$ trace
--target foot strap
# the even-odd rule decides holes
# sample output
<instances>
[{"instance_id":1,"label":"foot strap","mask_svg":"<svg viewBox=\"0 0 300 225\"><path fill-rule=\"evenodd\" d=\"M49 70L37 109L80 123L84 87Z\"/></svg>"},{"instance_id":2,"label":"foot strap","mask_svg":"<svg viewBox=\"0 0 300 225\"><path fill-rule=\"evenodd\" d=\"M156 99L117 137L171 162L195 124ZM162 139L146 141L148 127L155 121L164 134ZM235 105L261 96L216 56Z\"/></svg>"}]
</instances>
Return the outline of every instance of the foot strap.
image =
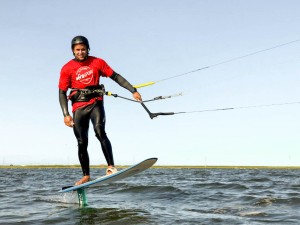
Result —
<instances>
[{"instance_id":1,"label":"foot strap","mask_svg":"<svg viewBox=\"0 0 300 225\"><path fill-rule=\"evenodd\" d=\"M106 172L106 176L107 175L113 174L119 171L114 167L110 167L112 168L107 168Z\"/></svg>"}]
</instances>

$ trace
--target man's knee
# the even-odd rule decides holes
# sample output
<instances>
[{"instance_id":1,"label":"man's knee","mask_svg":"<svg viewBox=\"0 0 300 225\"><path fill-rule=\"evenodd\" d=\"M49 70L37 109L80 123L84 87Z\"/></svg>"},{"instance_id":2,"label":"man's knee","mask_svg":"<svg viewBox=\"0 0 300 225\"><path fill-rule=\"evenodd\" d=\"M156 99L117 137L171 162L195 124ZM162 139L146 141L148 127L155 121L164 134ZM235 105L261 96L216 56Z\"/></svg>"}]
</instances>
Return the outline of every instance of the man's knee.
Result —
<instances>
[{"instance_id":1,"label":"man's knee","mask_svg":"<svg viewBox=\"0 0 300 225\"><path fill-rule=\"evenodd\" d=\"M107 139L107 136L105 130L103 126L99 125L100 126L95 126L94 132L95 130L95 135L100 142L105 141L103 140Z\"/></svg>"},{"instance_id":2,"label":"man's knee","mask_svg":"<svg viewBox=\"0 0 300 225\"><path fill-rule=\"evenodd\" d=\"M79 149L82 149L87 148L88 144L88 139L86 138L82 139L84 138L78 138L77 141L78 141L78 145Z\"/></svg>"},{"instance_id":3,"label":"man's knee","mask_svg":"<svg viewBox=\"0 0 300 225\"><path fill-rule=\"evenodd\" d=\"M105 132L103 133L96 133L96 135L95 135L100 142L102 142L106 140L107 138L107 136Z\"/></svg>"}]
</instances>

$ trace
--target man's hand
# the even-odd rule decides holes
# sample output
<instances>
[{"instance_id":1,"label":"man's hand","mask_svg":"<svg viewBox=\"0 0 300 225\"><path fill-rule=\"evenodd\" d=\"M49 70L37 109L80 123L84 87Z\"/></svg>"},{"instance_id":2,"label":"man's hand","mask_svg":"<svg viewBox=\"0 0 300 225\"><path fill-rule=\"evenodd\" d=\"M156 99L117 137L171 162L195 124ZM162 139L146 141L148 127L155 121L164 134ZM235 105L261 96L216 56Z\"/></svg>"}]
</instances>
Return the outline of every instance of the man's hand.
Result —
<instances>
[{"instance_id":1,"label":"man's hand","mask_svg":"<svg viewBox=\"0 0 300 225\"><path fill-rule=\"evenodd\" d=\"M74 124L73 119L70 115L64 117L64 122L66 126L73 127Z\"/></svg>"},{"instance_id":2,"label":"man's hand","mask_svg":"<svg viewBox=\"0 0 300 225\"><path fill-rule=\"evenodd\" d=\"M134 92L133 94L133 98L138 101L142 101L142 98L139 92Z\"/></svg>"}]
</instances>

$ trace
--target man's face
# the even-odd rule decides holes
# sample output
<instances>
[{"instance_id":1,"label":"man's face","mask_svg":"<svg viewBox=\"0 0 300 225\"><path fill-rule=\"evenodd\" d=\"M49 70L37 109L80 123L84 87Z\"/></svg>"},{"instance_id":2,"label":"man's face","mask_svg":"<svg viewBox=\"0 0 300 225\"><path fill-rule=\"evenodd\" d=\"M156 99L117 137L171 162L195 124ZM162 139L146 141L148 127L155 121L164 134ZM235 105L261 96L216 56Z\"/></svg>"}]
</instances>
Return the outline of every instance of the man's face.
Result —
<instances>
[{"instance_id":1,"label":"man's face","mask_svg":"<svg viewBox=\"0 0 300 225\"><path fill-rule=\"evenodd\" d=\"M78 61L82 61L86 59L88 54L88 50L86 46L87 45L81 44L76 44L78 45L74 45L73 50L74 55L75 57Z\"/></svg>"}]
</instances>

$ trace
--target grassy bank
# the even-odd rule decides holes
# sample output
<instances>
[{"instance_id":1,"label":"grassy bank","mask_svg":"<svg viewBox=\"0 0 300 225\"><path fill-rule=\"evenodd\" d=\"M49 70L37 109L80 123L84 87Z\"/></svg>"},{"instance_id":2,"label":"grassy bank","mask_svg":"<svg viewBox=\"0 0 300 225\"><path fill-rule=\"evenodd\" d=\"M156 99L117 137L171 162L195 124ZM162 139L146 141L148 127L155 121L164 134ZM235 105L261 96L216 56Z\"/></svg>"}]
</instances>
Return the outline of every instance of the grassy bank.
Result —
<instances>
[{"instance_id":1,"label":"grassy bank","mask_svg":"<svg viewBox=\"0 0 300 225\"><path fill-rule=\"evenodd\" d=\"M284 170L289 169L293 169L297 170L300 169L300 166L200 166L202 165L196 166L179 166L173 165L175 166L154 166L151 168L162 169L282 169ZM6 168L13 169L46 169L57 168L61 169L72 168L76 168L81 169L80 165L0 165L0 169L8 169ZM91 168L106 168L106 165L91 165ZM115 167L120 168L125 168L130 166L128 165L118 165Z\"/></svg>"}]
</instances>

